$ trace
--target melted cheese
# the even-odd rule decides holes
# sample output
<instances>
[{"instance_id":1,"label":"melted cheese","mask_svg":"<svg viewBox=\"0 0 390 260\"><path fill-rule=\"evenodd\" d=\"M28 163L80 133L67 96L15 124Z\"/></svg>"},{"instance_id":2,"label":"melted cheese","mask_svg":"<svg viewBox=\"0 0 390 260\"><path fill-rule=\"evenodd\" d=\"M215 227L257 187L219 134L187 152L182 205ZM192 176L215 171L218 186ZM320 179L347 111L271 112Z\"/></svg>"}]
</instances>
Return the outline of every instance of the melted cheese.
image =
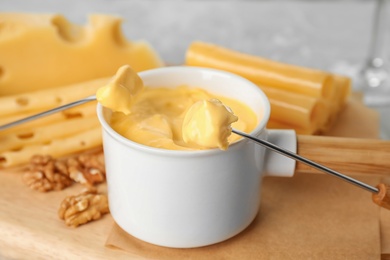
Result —
<instances>
[{"instance_id":1,"label":"melted cheese","mask_svg":"<svg viewBox=\"0 0 390 260\"><path fill-rule=\"evenodd\" d=\"M149 146L173 150L186 150L218 148L227 150L229 143L237 140L240 136L231 136L232 122L237 129L245 132L249 132L254 129L257 124L257 118L254 112L247 106L238 101L223 97L214 96L202 89L183 86L175 88L152 88L144 87L141 78L128 66L122 66L110 83L99 89L96 94L97 100L104 106L113 111L110 124L114 130L123 136L135 142ZM236 115L230 109L226 108L224 104L232 108Z\"/></svg>"},{"instance_id":2,"label":"melted cheese","mask_svg":"<svg viewBox=\"0 0 390 260\"><path fill-rule=\"evenodd\" d=\"M113 129L123 136L135 142L153 147L174 150L196 150L207 149L218 147L225 150L229 144L241 138L236 135L230 135L229 126L238 116L238 120L232 124L233 127L244 132L251 132L258 123L255 113L247 106L239 101L219 96L212 95L204 90L198 88L192 89L185 86L181 86L176 88L151 88L145 87L143 91L136 96L129 115L119 112L114 112L110 123ZM217 98L233 110L236 116L227 111L221 103L204 101ZM188 119L193 115L195 120L189 120L185 122L186 114ZM211 115L208 119L201 117L206 114Z\"/></svg>"},{"instance_id":3,"label":"melted cheese","mask_svg":"<svg viewBox=\"0 0 390 260\"><path fill-rule=\"evenodd\" d=\"M195 103L190 107L184 117L182 132L184 142L190 145L211 148L218 147L223 150L227 150L229 143L227 138L231 135L232 129L231 124L239 119L217 99L212 99L210 100L202 100Z\"/></svg>"},{"instance_id":4,"label":"melted cheese","mask_svg":"<svg viewBox=\"0 0 390 260\"><path fill-rule=\"evenodd\" d=\"M96 94L96 97L99 103L106 107L111 109L112 111L121 112L125 114L130 114L134 96L138 94L143 88L143 82L135 72L127 65L120 67L115 76L105 87L99 88Z\"/></svg>"}]
</instances>

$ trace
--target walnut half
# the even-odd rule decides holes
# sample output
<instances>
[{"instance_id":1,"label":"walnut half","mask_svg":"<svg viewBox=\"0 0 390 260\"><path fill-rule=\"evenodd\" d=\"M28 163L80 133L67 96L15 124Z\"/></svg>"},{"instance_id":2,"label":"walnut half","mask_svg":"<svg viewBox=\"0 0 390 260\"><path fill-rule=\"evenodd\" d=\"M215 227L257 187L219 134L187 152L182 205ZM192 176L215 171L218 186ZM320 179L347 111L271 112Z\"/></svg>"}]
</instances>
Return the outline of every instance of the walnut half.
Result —
<instances>
[{"instance_id":1,"label":"walnut half","mask_svg":"<svg viewBox=\"0 0 390 260\"><path fill-rule=\"evenodd\" d=\"M60 219L65 220L65 224L69 226L76 227L94 220L101 218L101 216L109 212L108 201L107 196L103 194L98 194L96 189L90 189L75 196L69 196L65 198L62 202L58 211L58 215Z\"/></svg>"},{"instance_id":2,"label":"walnut half","mask_svg":"<svg viewBox=\"0 0 390 260\"><path fill-rule=\"evenodd\" d=\"M63 169L63 165L57 162L50 156L36 155L32 157L29 167L29 169L23 176L23 181L31 188L38 191L45 192L53 190L61 190L71 185L73 182L67 175L67 171Z\"/></svg>"},{"instance_id":3,"label":"walnut half","mask_svg":"<svg viewBox=\"0 0 390 260\"><path fill-rule=\"evenodd\" d=\"M54 190L61 190L69 186L74 182L80 183L89 186L93 186L105 181L105 170L104 157L103 153L96 153L94 154L83 154L64 159L55 159L47 155L34 155L30 161L29 168L23 176L23 181L31 188L43 192Z\"/></svg>"},{"instance_id":4,"label":"walnut half","mask_svg":"<svg viewBox=\"0 0 390 260\"><path fill-rule=\"evenodd\" d=\"M105 168L103 154L98 155L94 154L82 154L77 157L69 158L66 162L67 167L70 178L79 183L93 186L94 185L105 181Z\"/></svg>"}]
</instances>

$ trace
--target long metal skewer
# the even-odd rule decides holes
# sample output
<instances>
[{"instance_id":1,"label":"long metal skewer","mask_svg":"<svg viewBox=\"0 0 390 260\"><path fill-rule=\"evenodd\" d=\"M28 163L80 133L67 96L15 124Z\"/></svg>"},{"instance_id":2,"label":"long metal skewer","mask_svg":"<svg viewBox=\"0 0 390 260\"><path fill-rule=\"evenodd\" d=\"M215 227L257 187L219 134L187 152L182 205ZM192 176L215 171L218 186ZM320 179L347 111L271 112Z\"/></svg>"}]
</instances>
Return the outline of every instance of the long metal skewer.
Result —
<instances>
[{"instance_id":1,"label":"long metal skewer","mask_svg":"<svg viewBox=\"0 0 390 260\"><path fill-rule=\"evenodd\" d=\"M249 139L273 151L303 163L319 170L326 173L330 174L354 185L364 189L373 193L377 193L380 191L378 189L367 184L350 177L342 174L329 168L317 163L310 160L297 154L275 145L267 141L260 139L254 137L238 130L232 128L232 132L236 134ZM20 124L24 123L46 116L56 113L60 111L92 101L96 100L96 96L93 95L80 100L75 101L34 115L0 126L0 131L7 129Z\"/></svg>"},{"instance_id":2,"label":"long metal skewer","mask_svg":"<svg viewBox=\"0 0 390 260\"><path fill-rule=\"evenodd\" d=\"M303 163L319 170L326 173L330 174L343 180L373 193L378 193L379 191L378 189L367 184L350 177L342 174L338 172L308 159L290 151L281 147L275 145L267 141L260 139L254 137L238 130L232 128L232 132L236 134L249 139L255 142L272 150L273 151Z\"/></svg>"},{"instance_id":3,"label":"long metal skewer","mask_svg":"<svg viewBox=\"0 0 390 260\"><path fill-rule=\"evenodd\" d=\"M0 126L0 131L13 127L17 125L31 121L39 118L53 114L70 108L76 106L92 101L96 100L96 96L93 95L80 100L75 101L55 108L36 114L16 121Z\"/></svg>"}]
</instances>

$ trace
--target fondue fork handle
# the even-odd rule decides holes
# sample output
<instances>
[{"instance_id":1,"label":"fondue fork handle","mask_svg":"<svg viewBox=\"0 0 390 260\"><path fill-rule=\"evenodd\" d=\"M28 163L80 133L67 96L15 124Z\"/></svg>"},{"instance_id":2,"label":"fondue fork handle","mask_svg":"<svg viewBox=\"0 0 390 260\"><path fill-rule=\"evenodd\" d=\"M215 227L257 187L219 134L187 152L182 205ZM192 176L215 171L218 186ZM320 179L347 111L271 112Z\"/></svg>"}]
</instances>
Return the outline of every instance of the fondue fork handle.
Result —
<instances>
[{"instance_id":1,"label":"fondue fork handle","mask_svg":"<svg viewBox=\"0 0 390 260\"><path fill-rule=\"evenodd\" d=\"M381 175L390 176L390 162L389 158L390 152L390 141L386 140L374 139L343 137L319 136L297 135L297 153L302 156L306 157L319 163L325 164L329 167L343 173L348 174ZM309 167L301 163L297 163L295 171L303 173L310 172L314 172Z\"/></svg>"},{"instance_id":2,"label":"fondue fork handle","mask_svg":"<svg viewBox=\"0 0 390 260\"><path fill-rule=\"evenodd\" d=\"M233 129L232 128L232 132L236 134L249 139L273 151L288 157L309 166L334 176L356 186L372 193L372 201L376 204L382 207L390 210L390 185L381 183L375 187L373 187L365 183L340 173L327 167L306 158L274 144L269 142L252 136L243 132Z\"/></svg>"},{"instance_id":3,"label":"fondue fork handle","mask_svg":"<svg viewBox=\"0 0 390 260\"><path fill-rule=\"evenodd\" d=\"M16 121L5 124L0 126L0 131L13 127L17 125L25 123L36 119L56 113L76 106L92 101L96 100L96 96L93 95L67 104L48 110L43 112L26 117Z\"/></svg>"},{"instance_id":4,"label":"fondue fork handle","mask_svg":"<svg viewBox=\"0 0 390 260\"><path fill-rule=\"evenodd\" d=\"M305 164L321 171L332 175L349 183L359 187L367 191L377 194L379 193L379 189L371 186L367 184L345 175L338 172L318 163L317 163L299 155L281 147L273 144L269 142L252 136L243 132L239 131L235 129L232 129L232 132L236 134L249 139L273 151Z\"/></svg>"}]
</instances>

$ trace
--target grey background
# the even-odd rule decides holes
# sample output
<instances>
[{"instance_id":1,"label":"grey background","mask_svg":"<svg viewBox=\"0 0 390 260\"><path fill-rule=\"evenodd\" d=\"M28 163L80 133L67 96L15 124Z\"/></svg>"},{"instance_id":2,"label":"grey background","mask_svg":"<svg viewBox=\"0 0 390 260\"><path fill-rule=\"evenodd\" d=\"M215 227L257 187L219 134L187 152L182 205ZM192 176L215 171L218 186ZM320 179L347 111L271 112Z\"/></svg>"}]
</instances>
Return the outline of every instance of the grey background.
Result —
<instances>
[{"instance_id":1,"label":"grey background","mask_svg":"<svg viewBox=\"0 0 390 260\"><path fill-rule=\"evenodd\" d=\"M174 64L183 63L185 50L192 41L201 40L218 44L240 51L262 56L291 63L329 70L338 70L341 64L346 62L358 63L367 56L368 40L370 33L374 1L251 1L193 0L171 1L141 0L0 0L0 11L49 12L62 13L72 22L83 24L87 22L87 15L91 13L109 13L119 15L124 18L123 30L127 38L132 40L146 39L155 47L165 61Z\"/></svg>"}]
</instances>

